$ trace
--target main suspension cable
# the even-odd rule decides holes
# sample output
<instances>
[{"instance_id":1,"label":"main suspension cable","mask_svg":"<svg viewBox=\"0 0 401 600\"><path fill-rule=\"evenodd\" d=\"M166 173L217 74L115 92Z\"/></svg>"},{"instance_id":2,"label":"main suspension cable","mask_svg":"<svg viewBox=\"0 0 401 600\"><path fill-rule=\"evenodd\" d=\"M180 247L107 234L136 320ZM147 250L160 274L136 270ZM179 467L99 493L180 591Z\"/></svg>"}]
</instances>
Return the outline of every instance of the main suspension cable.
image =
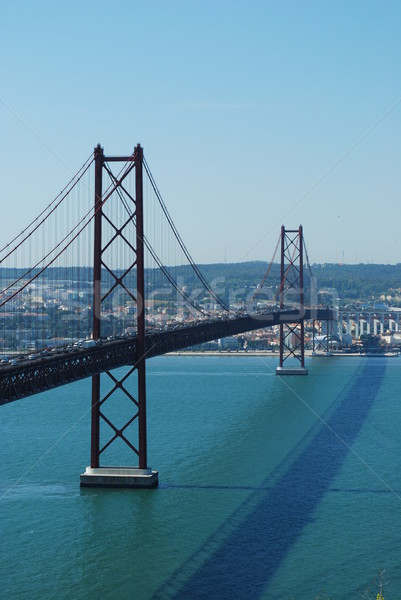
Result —
<instances>
[{"instance_id":1,"label":"main suspension cable","mask_svg":"<svg viewBox=\"0 0 401 600\"><path fill-rule=\"evenodd\" d=\"M150 253L153 259L159 267L164 275L169 281L178 294L196 310L202 314L209 316L209 314L189 296L185 292L178 284L175 279L164 265L160 258L154 250L144 234L143 242ZM135 204L134 199L122 185L115 188L130 219L136 224L135 214L133 214L121 192L120 187ZM105 167L110 179L115 180L115 176L105 164Z\"/></svg>"},{"instance_id":2,"label":"main suspension cable","mask_svg":"<svg viewBox=\"0 0 401 600\"><path fill-rule=\"evenodd\" d=\"M12 245L17 240L27 232L46 212L50 210L46 216L36 225L34 229L27 234L18 244L3 257L0 260L0 264L14 252L39 228L60 205L79 182L90 167L95 158L91 155L85 162L80 169L49 205L27 226L7 244L2 248L0 250L0 254Z\"/></svg>"},{"instance_id":3,"label":"main suspension cable","mask_svg":"<svg viewBox=\"0 0 401 600\"><path fill-rule=\"evenodd\" d=\"M160 205L173 232L178 242L186 257L196 274L198 278L206 289L217 303L227 312L231 312L229 307L216 293L211 287L201 272L192 258L177 229L170 215L159 191L150 170L150 169L144 157L143 163L152 186Z\"/></svg>"},{"instance_id":4,"label":"main suspension cable","mask_svg":"<svg viewBox=\"0 0 401 600\"><path fill-rule=\"evenodd\" d=\"M312 268L310 263L306 245L304 238L303 239L303 244L306 258L307 262L307 266L309 271L310 278L311 292L312 294L312 287L314 287L314 296L317 300L317 291L316 280L313 274Z\"/></svg>"},{"instance_id":5,"label":"main suspension cable","mask_svg":"<svg viewBox=\"0 0 401 600\"><path fill-rule=\"evenodd\" d=\"M273 255L273 256L270 262L263 278L261 282L251 298L247 306L251 305L256 298L257 297L264 286L271 269L277 252L281 237L281 235L280 235L277 242Z\"/></svg>"},{"instance_id":6,"label":"main suspension cable","mask_svg":"<svg viewBox=\"0 0 401 600\"><path fill-rule=\"evenodd\" d=\"M62 240L39 261L16 280L1 291L0 295L2 295L25 277L31 274L34 269L39 267L40 264L58 250L63 243L78 229L78 230L59 252L44 266L17 290L0 303L0 308L15 297L34 281L55 262L78 237L94 218L98 211L101 211L104 205L117 188L133 168L132 156L125 164L120 171L117 182L114 186L110 185L106 190L106 194L94 212L92 207ZM85 223L85 219L92 213L90 217Z\"/></svg>"}]
</instances>

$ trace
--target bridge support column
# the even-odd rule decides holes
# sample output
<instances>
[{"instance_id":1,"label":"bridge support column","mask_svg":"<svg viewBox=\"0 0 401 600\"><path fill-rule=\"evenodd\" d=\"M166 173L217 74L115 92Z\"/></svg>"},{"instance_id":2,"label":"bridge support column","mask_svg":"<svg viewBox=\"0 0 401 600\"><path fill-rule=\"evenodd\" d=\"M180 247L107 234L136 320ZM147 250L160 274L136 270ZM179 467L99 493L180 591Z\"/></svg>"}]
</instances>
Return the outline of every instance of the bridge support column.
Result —
<instances>
[{"instance_id":1,"label":"bridge support column","mask_svg":"<svg viewBox=\"0 0 401 600\"><path fill-rule=\"evenodd\" d=\"M280 311L284 314L286 309L293 310L295 304L299 317L290 323L280 323L280 352L279 365L276 370L276 375L308 375L304 362L304 313L303 264L303 235L302 226L297 230L287 230L282 225L281 232L281 274L280 297Z\"/></svg>"},{"instance_id":2,"label":"bridge support column","mask_svg":"<svg viewBox=\"0 0 401 600\"><path fill-rule=\"evenodd\" d=\"M383 335L384 331L384 326L382 322L378 319L374 318L373 325L373 332L375 336L379 335Z\"/></svg>"},{"instance_id":3,"label":"bridge support column","mask_svg":"<svg viewBox=\"0 0 401 600\"><path fill-rule=\"evenodd\" d=\"M370 332L370 325L368 320L364 319L360 319L359 321L360 329L360 337L365 334L369 334Z\"/></svg>"},{"instance_id":4,"label":"bridge support column","mask_svg":"<svg viewBox=\"0 0 401 600\"><path fill-rule=\"evenodd\" d=\"M107 377L108 388L102 397L100 375L93 375L92 389L91 465L81 474L80 483L82 487L113 487L150 488L158 486L158 473L147 466L147 454L145 342L145 302L143 204L143 149L138 145L131 157L105 157L99 144L95 150L94 278L93 295L93 340L97 342L101 335L101 314L102 302L106 300L110 301L113 293L117 288L120 293L126 293L130 302L136 303L137 323L136 351L131 360L133 365L121 379L111 372L107 372L102 378ZM139 466L100 466L100 457L115 441L123 443L123 447L133 452ZM126 244L126 251L131 257L131 266L124 265L124 275L115 269L111 245L117 241ZM110 412L106 412L104 405L114 393L130 405L130 413L123 417L125 422L121 425L119 411L114 407ZM124 223L114 223L113 219L118 213L113 207L111 198L115 191L118 202L125 193L125 205L127 213L131 210ZM135 199L121 183L135 167ZM116 178L108 166L108 162L124 162L128 164ZM104 197L102 193L102 173L105 168L112 183ZM128 279L123 279L136 268L136 291L129 290ZM135 395L128 384L129 377L136 375L137 386ZM103 217L106 222L108 239L102 241L102 227ZM102 290L102 271L106 271L108 277ZM132 432L131 425L137 423L137 432ZM135 226L134 242L129 234Z\"/></svg>"}]
</instances>

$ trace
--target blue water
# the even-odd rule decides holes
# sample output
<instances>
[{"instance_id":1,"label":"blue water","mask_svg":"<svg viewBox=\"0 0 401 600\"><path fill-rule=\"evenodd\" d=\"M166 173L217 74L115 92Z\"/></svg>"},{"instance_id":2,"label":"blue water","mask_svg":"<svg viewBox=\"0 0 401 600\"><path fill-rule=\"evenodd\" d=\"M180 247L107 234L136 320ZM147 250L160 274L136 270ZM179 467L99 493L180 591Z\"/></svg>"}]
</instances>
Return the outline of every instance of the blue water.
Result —
<instances>
[{"instance_id":1,"label":"blue water","mask_svg":"<svg viewBox=\"0 0 401 600\"><path fill-rule=\"evenodd\" d=\"M379 569L385 568L386 600L401 598L401 358L316 358L308 360L309 377L275 377L276 359L256 357L212 357L160 357L148 361L148 437L149 465L159 471L160 487L154 490L95 490L79 488L79 475L89 463L90 413L90 381L81 382L0 407L0 492L1 526L0 597L18 599L32 598L105 599L185 599L210 598L310 600L318 596L335 600L362 598L367 591L376 598ZM127 414L131 407L128 398L116 397L109 409L117 420L119 413ZM110 452L115 464L128 464L124 449L118 445Z\"/></svg>"}]
</instances>

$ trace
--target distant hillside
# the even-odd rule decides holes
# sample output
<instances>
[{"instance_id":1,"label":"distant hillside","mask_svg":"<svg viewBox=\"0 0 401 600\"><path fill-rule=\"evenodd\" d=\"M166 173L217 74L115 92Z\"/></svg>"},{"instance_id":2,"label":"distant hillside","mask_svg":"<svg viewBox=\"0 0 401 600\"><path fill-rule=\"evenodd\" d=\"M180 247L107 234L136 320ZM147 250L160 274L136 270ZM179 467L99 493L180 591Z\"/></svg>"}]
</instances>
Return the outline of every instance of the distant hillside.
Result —
<instances>
[{"instance_id":1,"label":"distant hillside","mask_svg":"<svg viewBox=\"0 0 401 600\"><path fill-rule=\"evenodd\" d=\"M317 289L334 288L338 293L342 303L360 301L365 302L385 296L391 296L388 302L393 305L401 305L401 264L392 265L372 264L357 264L353 265L341 264L313 264L312 273L317 282ZM207 280L211 282L220 277L225 277L225 286L235 290L241 288L255 288L261 280L269 264L260 260L255 262L201 265L200 268ZM280 264L273 264L266 285L275 287L279 286L280 272ZM310 287L309 271L305 268L304 275L304 283L307 291Z\"/></svg>"},{"instance_id":2,"label":"distant hillside","mask_svg":"<svg viewBox=\"0 0 401 600\"><path fill-rule=\"evenodd\" d=\"M401 263L394 265L368 264L316 264L312 265L312 273L317 282L317 289L334 288L338 293L342 304L359 301L366 302L378 299L382 296L391 296L385 301L394 306L401 306ZM205 278L225 301L245 300L250 298L266 272L269 263L260 261L237 263L220 263L199 265L200 270ZM61 281L67 286L78 281L85 281L90 289L92 285L92 269L85 267L65 268L48 269L42 280L46 283ZM168 267L169 271L180 286L186 286L188 293L197 289L201 290L201 285L188 265L177 267ZM279 286L280 278L280 264L274 263L265 285L265 297L273 296ZM160 289L168 285L165 277L158 269L147 270L145 279L148 283L148 290ZM24 275L25 269L12 269L2 268L1 275L3 282L12 281ZM129 287L136 287L135 272L134 270L123 280ZM309 270L305 268L304 283L306 294L310 288ZM111 283L115 281L105 270L102 279Z\"/></svg>"},{"instance_id":3,"label":"distant hillside","mask_svg":"<svg viewBox=\"0 0 401 600\"><path fill-rule=\"evenodd\" d=\"M401 300L401 263L395 265L383 264L361 264L349 265L334 264L312 265L313 274L317 279L319 289L325 287L334 287L339 293L340 298L344 301L348 299L355 300L367 301L373 298L378 298L382 295L387 296L391 296L390 304L395 305L400 304Z\"/></svg>"}]
</instances>

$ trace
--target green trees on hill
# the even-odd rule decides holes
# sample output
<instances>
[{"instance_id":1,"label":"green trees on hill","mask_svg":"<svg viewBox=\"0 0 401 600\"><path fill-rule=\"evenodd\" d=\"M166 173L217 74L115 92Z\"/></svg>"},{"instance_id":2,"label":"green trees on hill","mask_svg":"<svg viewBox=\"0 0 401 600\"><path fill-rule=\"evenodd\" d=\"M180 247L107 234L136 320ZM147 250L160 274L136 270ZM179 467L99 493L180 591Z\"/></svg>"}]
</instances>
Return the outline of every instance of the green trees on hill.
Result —
<instances>
[{"instance_id":1,"label":"green trees on hill","mask_svg":"<svg viewBox=\"0 0 401 600\"><path fill-rule=\"evenodd\" d=\"M394 306L401 306L401 264L392 265L368 264L343 265L339 264L313 264L312 269L312 274L316 282L317 290L334 289L343 303L360 301L367 302L385 296L392 296L388 299L383 300ZM261 261L240 263L199 265L201 270L207 280L211 283L215 282L218 287L225 292L227 301L229 293L238 293L238 297L245 299L251 296L256 287L261 281L269 264ZM267 290L276 291L280 283L280 264L273 264L265 285ZM311 281L309 269L304 266L304 284L307 295L310 291Z\"/></svg>"}]
</instances>

